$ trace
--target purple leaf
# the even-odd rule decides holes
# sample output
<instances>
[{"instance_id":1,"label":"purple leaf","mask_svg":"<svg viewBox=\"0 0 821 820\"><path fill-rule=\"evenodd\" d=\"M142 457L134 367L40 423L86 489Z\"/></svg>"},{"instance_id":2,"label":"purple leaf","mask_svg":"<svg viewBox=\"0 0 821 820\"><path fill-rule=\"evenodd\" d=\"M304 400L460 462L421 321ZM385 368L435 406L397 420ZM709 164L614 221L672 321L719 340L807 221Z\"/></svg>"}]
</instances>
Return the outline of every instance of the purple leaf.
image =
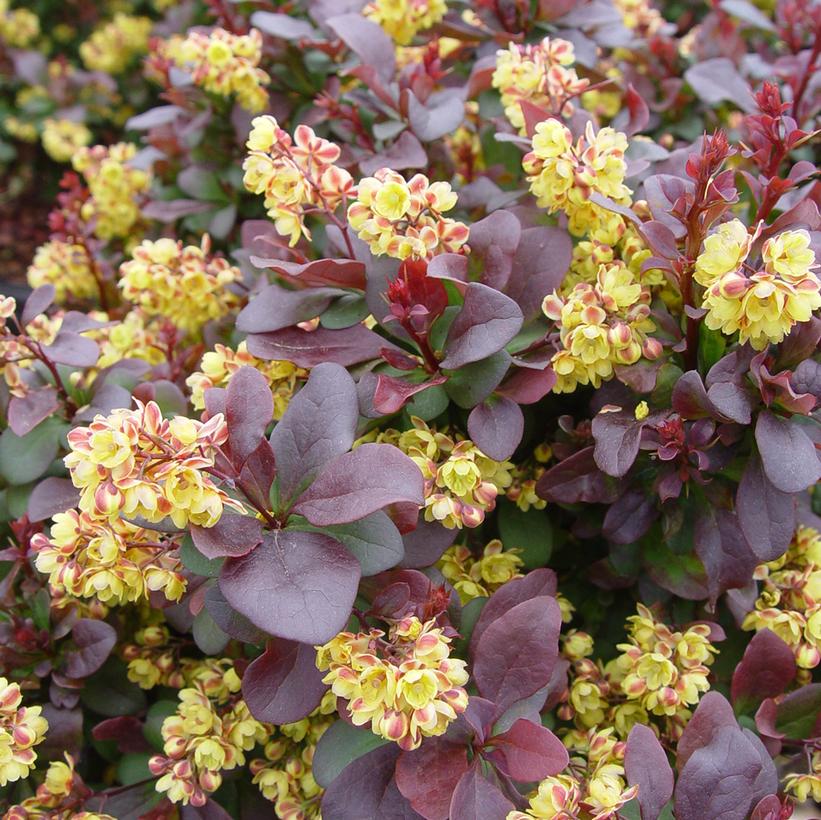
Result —
<instances>
[{"instance_id":1,"label":"purple leaf","mask_svg":"<svg viewBox=\"0 0 821 820\"><path fill-rule=\"evenodd\" d=\"M555 596L557 589L557 579L553 570L545 568L539 568L520 578L514 579L505 584L494 593L484 607L475 625L471 638L470 651L472 655L476 654L478 642L484 632L491 623L519 604L540 596Z\"/></svg>"},{"instance_id":2,"label":"purple leaf","mask_svg":"<svg viewBox=\"0 0 821 820\"><path fill-rule=\"evenodd\" d=\"M488 456L499 461L507 459L512 455L521 440L524 428L524 417L518 405L510 399L502 396L491 396L472 410L468 418L468 431L471 439Z\"/></svg>"},{"instance_id":3,"label":"purple leaf","mask_svg":"<svg viewBox=\"0 0 821 820\"><path fill-rule=\"evenodd\" d=\"M501 771L515 780L522 782L533 782L558 774L568 765L569 759L567 749L554 733L542 725L520 718L504 733L492 737L489 741L501 755L494 755L493 759Z\"/></svg>"},{"instance_id":4,"label":"purple leaf","mask_svg":"<svg viewBox=\"0 0 821 820\"><path fill-rule=\"evenodd\" d=\"M304 643L317 644L324 643L345 628L360 580L360 563L337 541L320 533L280 530L267 533L261 544L247 556L227 559L220 576L220 587L230 605L257 626L272 635Z\"/></svg>"},{"instance_id":5,"label":"purple leaf","mask_svg":"<svg viewBox=\"0 0 821 820\"><path fill-rule=\"evenodd\" d=\"M247 342L249 353L265 360L287 360L301 367L312 368L323 363L335 363L346 367L363 362L379 358L384 347L395 348L381 336L360 323L344 329L328 329L320 326L316 330L308 331L293 327L270 333L249 335Z\"/></svg>"},{"instance_id":6,"label":"purple leaf","mask_svg":"<svg viewBox=\"0 0 821 820\"><path fill-rule=\"evenodd\" d=\"M58 410L60 403L56 389L48 385L42 388L29 390L24 397L12 396L9 401L7 416L8 425L17 436L23 436L30 432L43 420Z\"/></svg>"},{"instance_id":7,"label":"purple leaf","mask_svg":"<svg viewBox=\"0 0 821 820\"><path fill-rule=\"evenodd\" d=\"M132 715L126 715L109 718L93 726L91 734L94 739L100 741L115 741L118 751L122 754L151 751L151 747L143 735L143 721Z\"/></svg>"},{"instance_id":8,"label":"purple leaf","mask_svg":"<svg viewBox=\"0 0 821 820\"><path fill-rule=\"evenodd\" d=\"M420 506L424 503L422 474L414 462L397 448L386 444L363 444L352 451L336 457L321 470L311 485L297 500L293 511L305 516L315 526L326 526L349 523L358 520L391 504L403 502Z\"/></svg>"},{"instance_id":9,"label":"purple leaf","mask_svg":"<svg viewBox=\"0 0 821 820\"><path fill-rule=\"evenodd\" d=\"M736 511L740 528L751 548L759 560L763 562L775 560L786 552L795 529L796 516L795 499L793 495L781 491L772 484L765 474L760 459L755 455L751 455L747 463L739 484L736 496Z\"/></svg>"},{"instance_id":10,"label":"purple leaf","mask_svg":"<svg viewBox=\"0 0 821 820\"><path fill-rule=\"evenodd\" d=\"M337 364L325 363L314 367L306 384L291 401L283 417L274 428L270 441L276 460L280 493L285 501L290 499L304 480L312 478L316 471L330 460L348 451L353 443L358 416L358 403L355 383L345 369Z\"/></svg>"},{"instance_id":11,"label":"purple leaf","mask_svg":"<svg viewBox=\"0 0 821 820\"><path fill-rule=\"evenodd\" d=\"M536 369L521 367L515 371L497 388L496 392L509 398L521 405L536 403L549 393L556 384L557 378L552 368Z\"/></svg>"},{"instance_id":12,"label":"purple leaf","mask_svg":"<svg viewBox=\"0 0 821 820\"><path fill-rule=\"evenodd\" d=\"M521 224L512 212L502 210L497 210L470 226L470 234L471 256L482 260L482 283L490 287L502 290L507 284L511 274L514 257L522 234Z\"/></svg>"},{"instance_id":13,"label":"purple leaf","mask_svg":"<svg viewBox=\"0 0 821 820\"><path fill-rule=\"evenodd\" d=\"M427 154L418 139L409 131L403 131L399 136L396 141L383 151L360 161L359 166L363 174L371 175L381 168L388 167L397 171L412 168L424 168L427 164ZM471 249L473 249L473 227L471 233Z\"/></svg>"},{"instance_id":14,"label":"purple leaf","mask_svg":"<svg viewBox=\"0 0 821 820\"><path fill-rule=\"evenodd\" d=\"M448 89L430 94L423 104L411 90L407 88L406 93L407 115L410 126L418 138L425 142L429 142L437 139L456 130L464 119L464 101L462 92L455 89Z\"/></svg>"},{"instance_id":15,"label":"purple leaf","mask_svg":"<svg viewBox=\"0 0 821 820\"><path fill-rule=\"evenodd\" d=\"M398 566L406 568L416 568L427 567L435 563L449 546L453 543L458 533L456 529L448 529L442 526L437 522L428 522L420 515L416 528L403 536L404 548L404 557Z\"/></svg>"},{"instance_id":16,"label":"purple leaf","mask_svg":"<svg viewBox=\"0 0 821 820\"><path fill-rule=\"evenodd\" d=\"M55 363L76 367L90 367L96 364L99 357L99 347L95 342L76 333L59 331L52 345L41 345L43 353Z\"/></svg>"},{"instance_id":17,"label":"purple leaf","mask_svg":"<svg viewBox=\"0 0 821 820\"><path fill-rule=\"evenodd\" d=\"M521 327L523 320L522 312L513 300L498 291L473 281L466 289L463 306L450 327L445 345L446 356L440 366L446 369L457 369L466 364L479 361L501 350L516 334Z\"/></svg>"},{"instance_id":18,"label":"purple leaf","mask_svg":"<svg viewBox=\"0 0 821 820\"><path fill-rule=\"evenodd\" d=\"M194 544L199 552L209 560L223 557L241 557L252 551L263 539L262 524L257 518L224 512L214 527L207 528L191 525L190 530Z\"/></svg>"},{"instance_id":19,"label":"purple leaf","mask_svg":"<svg viewBox=\"0 0 821 820\"><path fill-rule=\"evenodd\" d=\"M649 120L649 109L644 99L630 83L624 96L626 107L619 114L613 124L617 129L625 132L628 137L642 131L647 127Z\"/></svg>"},{"instance_id":20,"label":"purple leaf","mask_svg":"<svg viewBox=\"0 0 821 820\"><path fill-rule=\"evenodd\" d=\"M630 470L638 454L643 423L635 418L634 413L622 410L616 411L601 410L592 420L592 433L595 441L594 458L597 465L601 470L609 475L621 478Z\"/></svg>"},{"instance_id":21,"label":"purple leaf","mask_svg":"<svg viewBox=\"0 0 821 820\"><path fill-rule=\"evenodd\" d=\"M821 476L818 457L814 444L799 424L775 415L767 410L759 414L755 430L755 437L763 465L764 473L776 488L787 493L795 493L800 492L815 484Z\"/></svg>"},{"instance_id":22,"label":"purple leaf","mask_svg":"<svg viewBox=\"0 0 821 820\"><path fill-rule=\"evenodd\" d=\"M640 489L633 489L626 492L608 508L602 526L602 532L609 541L616 544L633 544L644 535L658 516L658 508L655 497L649 496Z\"/></svg>"},{"instance_id":23,"label":"purple leaf","mask_svg":"<svg viewBox=\"0 0 821 820\"><path fill-rule=\"evenodd\" d=\"M226 419L229 436L228 440L234 465L239 469L259 446L265 435L266 428L273 417L274 403L270 388L266 379L255 367L245 366L232 375L227 389L226 400Z\"/></svg>"},{"instance_id":24,"label":"purple leaf","mask_svg":"<svg viewBox=\"0 0 821 820\"><path fill-rule=\"evenodd\" d=\"M384 80L389 80L393 78L395 63L395 52L393 42L379 25L365 18L360 14L341 14L324 21L337 35L359 58L363 64L373 66Z\"/></svg>"},{"instance_id":25,"label":"purple leaf","mask_svg":"<svg viewBox=\"0 0 821 820\"><path fill-rule=\"evenodd\" d=\"M164 223L171 223L182 217L211 210L213 207L213 203L190 199L181 198L172 200L154 200L141 207L141 213L148 218L157 220Z\"/></svg>"},{"instance_id":26,"label":"purple leaf","mask_svg":"<svg viewBox=\"0 0 821 820\"><path fill-rule=\"evenodd\" d=\"M686 419L694 419L715 417L715 409L708 397L706 389L698 372L693 370L685 373L678 379L673 389L671 400L672 404L672 409Z\"/></svg>"},{"instance_id":27,"label":"purple leaf","mask_svg":"<svg viewBox=\"0 0 821 820\"><path fill-rule=\"evenodd\" d=\"M250 262L260 268L269 268L280 274L283 278L298 285L306 285L312 287L330 286L363 290L365 286L365 265L358 260L326 258L314 260L301 264L274 258L262 257L258 255L250 255ZM256 240L261 240L265 237L257 236ZM271 227L273 231L273 225L266 222Z\"/></svg>"},{"instance_id":28,"label":"purple leaf","mask_svg":"<svg viewBox=\"0 0 821 820\"><path fill-rule=\"evenodd\" d=\"M242 695L253 716L258 720L279 725L298 721L305 717L317 707L327 688L322 682L323 673L316 668L316 651L309 645L275 638L269 642L264 653L253 661L244 673L242 681Z\"/></svg>"},{"instance_id":29,"label":"purple leaf","mask_svg":"<svg viewBox=\"0 0 821 820\"><path fill-rule=\"evenodd\" d=\"M676 762L679 773L681 772L692 754L698 749L709 745L715 733L721 728L737 726L732 707L722 694L712 691L705 694L701 699L691 719L688 723L676 747L677 758Z\"/></svg>"},{"instance_id":30,"label":"purple leaf","mask_svg":"<svg viewBox=\"0 0 821 820\"><path fill-rule=\"evenodd\" d=\"M427 820L448 820L451 799L459 781L468 769L466 747L440 737L433 737L425 740L420 748L400 754L396 767L396 783L400 791L418 813Z\"/></svg>"},{"instance_id":31,"label":"purple leaf","mask_svg":"<svg viewBox=\"0 0 821 820\"><path fill-rule=\"evenodd\" d=\"M411 397L433 386L444 383L448 378L441 373L424 382L414 383L383 374L378 374L373 397L373 407L378 413L386 415L398 412Z\"/></svg>"},{"instance_id":32,"label":"purple leaf","mask_svg":"<svg viewBox=\"0 0 821 820\"><path fill-rule=\"evenodd\" d=\"M515 702L527 697L548 683L558 656L558 636L561 625L561 613L554 597L540 596L515 606L489 624L477 641L473 670L479 693L495 703L500 714Z\"/></svg>"},{"instance_id":33,"label":"purple leaf","mask_svg":"<svg viewBox=\"0 0 821 820\"><path fill-rule=\"evenodd\" d=\"M750 820L780 820L784 816L782 812L782 804L777 795L772 794L765 797L756 805L750 816Z\"/></svg>"},{"instance_id":34,"label":"purple leaf","mask_svg":"<svg viewBox=\"0 0 821 820\"><path fill-rule=\"evenodd\" d=\"M508 813L514 809L513 805L497 786L492 783L480 773L478 760L460 780L453 794L449 811L451 820L500 820L506 817Z\"/></svg>"},{"instance_id":35,"label":"purple leaf","mask_svg":"<svg viewBox=\"0 0 821 820\"><path fill-rule=\"evenodd\" d=\"M116 631L112 626L104 621L82 618L76 622L72 629L72 638L75 648L65 654L62 670L65 675L72 678L85 678L97 671L107 659L117 640Z\"/></svg>"},{"instance_id":36,"label":"purple leaf","mask_svg":"<svg viewBox=\"0 0 821 820\"><path fill-rule=\"evenodd\" d=\"M291 41L298 41L302 39L317 39L319 33L306 21L286 14L261 11L256 11L251 16L251 24L265 33L278 38Z\"/></svg>"},{"instance_id":37,"label":"purple leaf","mask_svg":"<svg viewBox=\"0 0 821 820\"><path fill-rule=\"evenodd\" d=\"M32 291L25 303L21 312L20 322L24 327L31 322L35 317L43 313L50 307L54 300L55 292L55 287L51 284L46 284L40 286Z\"/></svg>"},{"instance_id":38,"label":"purple leaf","mask_svg":"<svg viewBox=\"0 0 821 820\"><path fill-rule=\"evenodd\" d=\"M252 297L247 305L239 314L236 321L236 326L239 331L254 334L278 331L312 319L322 314L334 298L342 292L331 288L314 288L299 290L289 290L274 284L269 284Z\"/></svg>"},{"instance_id":39,"label":"purple leaf","mask_svg":"<svg viewBox=\"0 0 821 820\"><path fill-rule=\"evenodd\" d=\"M244 643L255 645L263 644L267 634L256 627L244 616L234 610L225 598L217 582L207 588L204 598L205 607L215 624L227 635Z\"/></svg>"},{"instance_id":40,"label":"purple leaf","mask_svg":"<svg viewBox=\"0 0 821 820\"><path fill-rule=\"evenodd\" d=\"M322 816L337 820L363 820L369 818L384 820L415 820L420 817L401 794L394 779L394 771L400 750L394 743L375 749L355 760L328 786L321 802Z\"/></svg>"},{"instance_id":41,"label":"purple leaf","mask_svg":"<svg viewBox=\"0 0 821 820\"><path fill-rule=\"evenodd\" d=\"M673 795L674 783L674 775L666 755L654 732L647 726L636 724L632 729L628 737L625 752L625 768L628 784L639 786L638 797L642 820L657 820L663 809Z\"/></svg>"},{"instance_id":42,"label":"purple leaf","mask_svg":"<svg viewBox=\"0 0 821 820\"><path fill-rule=\"evenodd\" d=\"M47 477L34 487L28 501L28 516L31 522L44 521L57 513L66 511L77 506L79 499L79 491L69 479L54 477Z\"/></svg>"},{"instance_id":43,"label":"purple leaf","mask_svg":"<svg viewBox=\"0 0 821 820\"><path fill-rule=\"evenodd\" d=\"M763 629L755 634L746 648L742 659L736 667L732 678L731 697L736 710L740 712L748 712L758 707L764 699L781 695L794 680L796 673L795 657L790 647L779 637L768 629Z\"/></svg>"},{"instance_id":44,"label":"purple leaf","mask_svg":"<svg viewBox=\"0 0 821 820\"><path fill-rule=\"evenodd\" d=\"M129 118L126 123L127 130L148 130L158 126L167 124L172 122L185 112L183 109L175 105L164 105L154 107L138 115Z\"/></svg>"},{"instance_id":45,"label":"purple leaf","mask_svg":"<svg viewBox=\"0 0 821 820\"><path fill-rule=\"evenodd\" d=\"M180 814L180 820L231 820L231 816L221 805L211 798L207 798L205 803L201 806L185 805L181 807Z\"/></svg>"},{"instance_id":46,"label":"purple leaf","mask_svg":"<svg viewBox=\"0 0 821 820\"><path fill-rule=\"evenodd\" d=\"M619 496L619 488L600 471L594 459L594 447L588 447L573 454L545 472L537 482L537 493L546 500L558 503L611 503Z\"/></svg>"},{"instance_id":47,"label":"purple leaf","mask_svg":"<svg viewBox=\"0 0 821 820\"><path fill-rule=\"evenodd\" d=\"M710 106L714 106L727 100L748 114L757 110L749 85L736 68L732 61L725 57L715 57L697 63L685 71L684 77L702 101Z\"/></svg>"}]
</instances>

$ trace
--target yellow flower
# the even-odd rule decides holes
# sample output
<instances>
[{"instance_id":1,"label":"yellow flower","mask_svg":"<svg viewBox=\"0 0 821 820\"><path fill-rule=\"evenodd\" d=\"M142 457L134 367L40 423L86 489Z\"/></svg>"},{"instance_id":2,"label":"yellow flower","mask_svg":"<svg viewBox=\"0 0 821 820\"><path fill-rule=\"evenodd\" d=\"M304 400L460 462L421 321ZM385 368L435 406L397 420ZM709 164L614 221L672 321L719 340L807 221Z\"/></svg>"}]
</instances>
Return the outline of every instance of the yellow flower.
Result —
<instances>
[{"instance_id":1,"label":"yellow flower","mask_svg":"<svg viewBox=\"0 0 821 820\"><path fill-rule=\"evenodd\" d=\"M152 22L149 18L116 13L112 20L97 27L86 41L80 45L80 56L86 68L92 71L98 71L114 75L121 74L127 69L134 59L147 51Z\"/></svg>"},{"instance_id":2,"label":"yellow flower","mask_svg":"<svg viewBox=\"0 0 821 820\"><path fill-rule=\"evenodd\" d=\"M793 231L785 231L772 238L766 240L762 248L762 257L767 273L776 274L787 281L796 284L806 279L812 270L817 267L814 252L810 246L811 239L808 231L802 229Z\"/></svg>"},{"instance_id":3,"label":"yellow flower","mask_svg":"<svg viewBox=\"0 0 821 820\"><path fill-rule=\"evenodd\" d=\"M0 677L0 786L5 787L7 783L26 778L34 767L37 757L34 747L44 740L48 725L46 719L41 716L42 706L26 707L22 705L22 697L19 684L9 682L5 677Z\"/></svg>"},{"instance_id":4,"label":"yellow flower","mask_svg":"<svg viewBox=\"0 0 821 820\"><path fill-rule=\"evenodd\" d=\"M695 266L694 279L707 288L727 273L737 271L748 256L752 239L745 225L737 218L720 225L715 232L708 236L704 242L704 249L697 258Z\"/></svg>"},{"instance_id":5,"label":"yellow flower","mask_svg":"<svg viewBox=\"0 0 821 820\"><path fill-rule=\"evenodd\" d=\"M446 0L371 0L362 11L364 15L378 24L400 45L408 45L418 32L429 28L441 21L447 11Z\"/></svg>"},{"instance_id":6,"label":"yellow flower","mask_svg":"<svg viewBox=\"0 0 821 820\"><path fill-rule=\"evenodd\" d=\"M90 259L84 246L54 239L40 246L35 253L33 260L27 271L27 280L30 287L35 288L51 283L55 289L55 300L59 303L65 302L70 298L81 300L96 297L99 293L99 285L92 269L94 262Z\"/></svg>"},{"instance_id":7,"label":"yellow flower","mask_svg":"<svg viewBox=\"0 0 821 820\"><path fill-rule=\"evenodd\" d=\"M68 162L72 157L78 148L88 145L91 141L92 137L91 131L83 123L65 119L59 119L47 118L43 124L43 132L41 137L44 149L51 158L58 162Z\"/></svg>"}]
</instances>

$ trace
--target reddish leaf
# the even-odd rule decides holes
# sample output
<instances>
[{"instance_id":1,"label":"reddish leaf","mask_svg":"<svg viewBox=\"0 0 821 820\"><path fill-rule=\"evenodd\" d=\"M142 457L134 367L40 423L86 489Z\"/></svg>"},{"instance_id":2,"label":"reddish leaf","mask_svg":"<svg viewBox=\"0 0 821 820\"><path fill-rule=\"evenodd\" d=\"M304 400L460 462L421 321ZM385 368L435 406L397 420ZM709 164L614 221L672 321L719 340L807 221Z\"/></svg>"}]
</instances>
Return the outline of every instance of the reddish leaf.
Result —
<instances>
[{"instance_id":1,"label":"reddish leaf","mask_svg":"<svg viewBox=\"0 0 821 820\"><path fill-rule=\"evenodd\" d=\"M30 389L24 397L12 396L9 401L7 416L8 425L16 435L23 437L30 432L43 420L57 411L60 406L60 402L56 389L50 385L37 389Z\"/></svg>"},{"instance_id":2,"label":"reddish leaf","mask_svg":"<svg viewBox=\"0 0 821 820\"><path fill-rule=\"evenodd\" d=\"M542 725L523 719L517 719L506 732L492 737L489 741L501 755L493 758L501 771L515 780L523 782L534 782L559 773L568 765L569 759L567 749L554 733Z\"/></svg>"},{"instance_id":3,"label":"reddish leaf","mask_svg":"<svg viewBox=\"0 0 821 820\"><path fill-rule=\"evenodd\" d=\"M558 636L561 625L561 613L554 597L541 596L516 605L488 625L476 644L473 673L481 696L495 702L500 714L512 704L531 695L549 682L558 656Z\"/></svg>"},{"instance_id":4,"label":"reddish leaf","mask_svg":"<svg viewBox=\"0 0 821 820\"><path fill-rule=\"evenodd\" d=\"M214 527L207 528L191 525L190 530L193 541L198 551L208 559L245 556L263 540L262 524L257 518L225 512Z\"/></svg>"},{"instance_id":5,"label":"reddish leaf","mask_svg":"<svg viewBox=\"0 0 821 820\"><path fill-rule=\"evenodd\" d=\"M290 499L303 482L313 477L317 470L333 458L349 450L353 442L358 415L358 402L355 383L345 369L336 364L324 363L314 368L306 384L291 401L282 419L275 427L270 439L276 460L280 493L284 501Z\"/></svg>"},{"instance_id":6,"label":"reddish leaf","mask_svg":"<svg viewBox=\"0 0 821 820\"><path fill-rule=\"evenodd\" d=\"M421 747L413 751L402 753L397 761L396 770L396 783L400 791L409 801L414 810L427 820L447 820L452 796L460 779L468 769L466 747L451 742L443 738L434 737L425 740Z\"/></svg>"},{"instance_id":7,"label":"reddish leaf","mask_svg":"<svg viewBox=\"0 0 821 820\"><path fill-rule=\"evenodd\" d=\"M471 225L470 236L471 258L482 259L482 283L490 287L500 290L504 289L511 274L515 253L519 243L522 231L521 224L512 212L502 210L497 210Z\"/></svg>"},{"instance_id":8,"label":"reddish leaf","mask_svg":"<svg viewBox=\"0 0 821 820\"><path fill-rule=\"evenodd\" d=\"M79 501L79 491L69 479L54 477L47 477L37 484L32 491L28 503L28 515L32 523L45 520L56 514L76 507Z\"/></svg>"},{"instance_id":9,"label":"reddish leaf","mask_svg":"<svg viewBox=\"0 0 821 820\"><path fill-rule=\"evenodd\" d=\"M446 356L440 366L446 369L457 369L469 363L480 361L502 349L517 333L523 322L522 312L513 300L498 291L473 281L467 287L462 308L450 326L445 345Z\"/></svg>"},{"instance_id":10,"label":"reddish leaf","mask_svg":"<svg viewBox=\"0 0 821 820\"><path fill-rule=\"evenodd\" d=\"M653 731L647 726L636 724L632 729L628 737L625 753L625 767L628 783L639 787L638 796L642 820L657 820L663 809L673 795L674 783L674 775L666 754Z\"/></svg>"},{"instance_id":11,"label":"reddish leaf","mask_svg":"<svg viewBox=\"0 0 821 820\"><path fill-rule=\"evenodd\" d=\"M461 778L453 794L450 806L450 820L499 820L506 817L508 813L514 809L513 805L503 793L480 773L478 765L474 764L470 770Z\"/></svg>"},{"instance_id":12,"label":"reddish leaf","mask_svg":"<svg viewBox=\"0 0 821 820\"><path fill-rule=\"evenodd\" d=\"M250 262L260 268L268 268L276 272L285 279L295 284L315 287L328 286L364 290L366 282L365 277L365 266L361 261L346 259L320 259L301 264L274 258L251 255ZM263 223L273 229L273 223ZM256 237L257 240L265 237Z\"/></svg>"},{"instance_id":13,"label":"reddish leaf","mask_svg":"<svg viewBox=\"0 0 821 820\"><path fill-rule=\"evenodd\" d=\"M524 428L524 417L517 403L506 397L492 396L472 409L468 419L468 431L471 439L485 454L494 459L500 461L510 458L521 440Z\"/></svg>"},{"instance_id":14,"label":"reddish leaf","mask_svg":"<svg viewBox=\"0 0 821 820\"><path fill-rule=\"evenodd\" d=\"M796 674L795 656L789 646L779 637L767 628L756 633L746 648L742 659L735 669L732 677L731 696L734 705L739 712L747 712L757 707L766 698L781 695L794 679Z\"/></svg>"},{"instance_id":15,"label":"reddish leaf","mask_svg":"<svg viewBox=\"0 0 821 820\"><path fill-rule=\"evenodd\" d=\"M329 288L315 288L300 290L290 290L274 284L270 284L252 296L248 304L239 314L236 321L236 326L239 331L247 333L263 333L277 331L314 318L322 314L336 296L340 295L342 291Z\"/></svg>"},{"instance_id":16,"label":"reddish leaf","mask_svg":"<svg viewBox=\"0 0 821 820\"><path fill-rule=\"evenodd\" d=\"M82 678L87 677L99 669L108 657L117 640L116 630L105 621L83 618L76 622L72 629L72 638L75 648L66 653L63 662L62 670L65 675L72 678Z\"/></svg>"},{"instance_id":17,"label":"reddish leaf","mask_svg":"<svg viewBox=\"0 0 821 820\"><path fill-rule=\"evenodd\" d=\"M245 671L242 681L242 694L253 716L258 720L279 725L298 721L305 717L317 707L327 688L322 682L323 673L318 670L315 663L316 652L311 645L275 638L269 642L264 653L253 661Z\"/></svg>"},{"instance_id":18,"label":"reddish leaf","mask_svg":"<svg viewBox=\"0 0 821 820\"><path fill-rule=\"evenodd\" d=\"M555 373L551 367L547 367L541 370L526 368L517 369L497 388L496 392L509 398L519 404L532 404L539 401L552 390L557 380Z\"/></svg>"},{"instance_id":19,"label":"reddish leaf","mask_svg":"<svg viewBox=\"0 0 821 820\"><path fill-rule=\"evenodd\" d=\"M447 379L442 373L426 381L413 383L381 373L377 378L373 399L373 406L375 410L382 414L386 415L398 412L411 397L433 386L444 383Z\"/></svg>"},{"instance_id":20,"label":"reddish leaf","mask_svg":"<svg viewBox=\"0 0 821 820\"><path fill-rule=\"evenodd\" d=\"M150 751L150 747L143 734L143 722L134 716L119 716L107 719L94 726L91 733L94 739L100 741L116 741L118 750L122 754Z\"/></svg>"},{"instance_id":21,"label":"reddish leaf","mask_svg":"<svg viewBox=\"0 0 821 820\"><path fill-rule=\"evenodd\" d=\"M330 329L319 327L311 332L293 327L271 333L249 335L247 342L249 353L265 360L287 360L301 367L312 368L320 364L332 362L346 367L366 361L379 358L384 347L391 347L384 338L360 323L344 329Z\"/></svg>"},{"instance_id":22,"label":"reddish leaf","mask_svg":"<svg viewBox=\"0 0 821 820\"><path fill-rule=\"evenodd\" d=\"M594 459L594 447L588 447L563 460L543 474L537 484L537 493L546 500L558 503L611 503L619 496L619 488L600 471Z\"/></svg>"},{"instance_id":23,"label":"reddish leaf","mask_svg":"<svg viewBox=\"0 0 821 820\"><path fill-rule=\"evenodd\" d=\"M786 808L782 804L778 796L773 794L762 799L755 807L750 816L750 820L781 820L785 816L781 809Z\"/></svg>"},{"instance_id":24,"label":"reddish leaf","mask_svg":"<svg viewBox=\"0 0 821 820\"><path fill-rule=\"evenodd\" d=\"M261 544L247 556L227 559L220 576L220 587L230 605L257 626L272 635L300 642L315 644L324 643L345 628L356 593L360 575L360 563L337 541L320 533L280 530L267 533Z\"/></svg>"},{"instance_id":25,"label":"reddish leaf","mask_svg":"<svg viewBox=\"0 0 821 820\"><path fill-rule=\"evenodd\" d=\"M267 379L255 368L246 365L232 375L227 389L226 400L226 415L231 453L235 465L238 469L259 446L265 435L266 428L273 417L274 407L273 399Z\"/></svg>"},{"instance_id":26,"label":"reddish leaf","mask_svg":"<svg viewBox=\"0 0 821 820\"><path fill-rule=\"evenodd\" d=\"M767 477L777 489L787 493L795 493L800 492L815 484L821 476L821 468L815 446L801 425L796 422L777 416L767 410L759 414L755 430L755 438L760 453L764 471Z\"/></svg>"},{"instance_id":27,"label":"reddish leaf","mask_svg":"<svg viewBox=\"0 0 821 820\"><path fill-rule=\"evenodd\" d=\"M293 511L305 516L314 526L326 526L356 521L391 504L404 502L420 506L424 503L422 474L414 462L395 447L385 444L363 444L352 451L336 457L321 470L311 485L297 500Z\"/></svg>"},{"instance_id":28,"label":"reddish leaf","mask_svg":"<svg viewBox=\"0 0 821 820\"><path fill-rule=\"evenodd\" d=\"M677 767L680 773L686 764L691 754L699 748L707 746L716 732L723 727L733 727L737 725L731 705L719 692L708 692L702 698L691 719L688 723L676 747L677 757Z\"/></svg>"}]
</instances>

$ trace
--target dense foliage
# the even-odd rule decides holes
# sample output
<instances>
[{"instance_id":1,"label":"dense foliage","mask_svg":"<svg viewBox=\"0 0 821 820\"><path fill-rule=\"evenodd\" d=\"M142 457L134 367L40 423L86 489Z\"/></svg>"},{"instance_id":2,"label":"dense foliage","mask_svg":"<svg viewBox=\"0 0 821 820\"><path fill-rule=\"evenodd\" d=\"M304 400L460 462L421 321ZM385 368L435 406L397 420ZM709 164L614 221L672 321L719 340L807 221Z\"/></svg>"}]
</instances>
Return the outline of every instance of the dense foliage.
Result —
<instances>
[{"instance_id":1,"label":"dense foliage","mask_svg":"<svg viewBox=\"0 0 821 820\"><path fill-rule=\"evenodd\" d=\"M811 0L475 0L181 0L0 2L0 186L17 258L43 203L51 207L22 282L4 282L0 342L0 806L5 818L278 818L477 820L782 820L821 799L821 511L819 456L821 189L813 154L821 105L821 5Z\"/></svg>"}]
</instances>

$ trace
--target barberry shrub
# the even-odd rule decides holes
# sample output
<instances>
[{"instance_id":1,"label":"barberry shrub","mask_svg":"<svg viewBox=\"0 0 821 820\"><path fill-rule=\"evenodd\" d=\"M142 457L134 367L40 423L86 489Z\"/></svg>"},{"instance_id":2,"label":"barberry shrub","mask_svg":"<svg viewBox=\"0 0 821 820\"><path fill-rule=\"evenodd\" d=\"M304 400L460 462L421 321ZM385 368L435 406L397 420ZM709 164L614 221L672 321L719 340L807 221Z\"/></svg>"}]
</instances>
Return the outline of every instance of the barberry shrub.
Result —
<instances>
[{"instance_id":1,"label":"barberry shrub","mask_svg":"<svg viewBox=\"0 0 821 820\"><path fill-rule=\"evenodd\" d=\"M818 404L821 397L821 185L815 160L821 109L821 6L811 0L539 0L409 0L258 2L143 0L75 4L0 2L0 163L9 184L0 195L0 229L28 282L4 281L0 301L0 803L4 818L283 818L287 820L785 820L821 802L821 513Z\"/></svg>"}]
</instances>

